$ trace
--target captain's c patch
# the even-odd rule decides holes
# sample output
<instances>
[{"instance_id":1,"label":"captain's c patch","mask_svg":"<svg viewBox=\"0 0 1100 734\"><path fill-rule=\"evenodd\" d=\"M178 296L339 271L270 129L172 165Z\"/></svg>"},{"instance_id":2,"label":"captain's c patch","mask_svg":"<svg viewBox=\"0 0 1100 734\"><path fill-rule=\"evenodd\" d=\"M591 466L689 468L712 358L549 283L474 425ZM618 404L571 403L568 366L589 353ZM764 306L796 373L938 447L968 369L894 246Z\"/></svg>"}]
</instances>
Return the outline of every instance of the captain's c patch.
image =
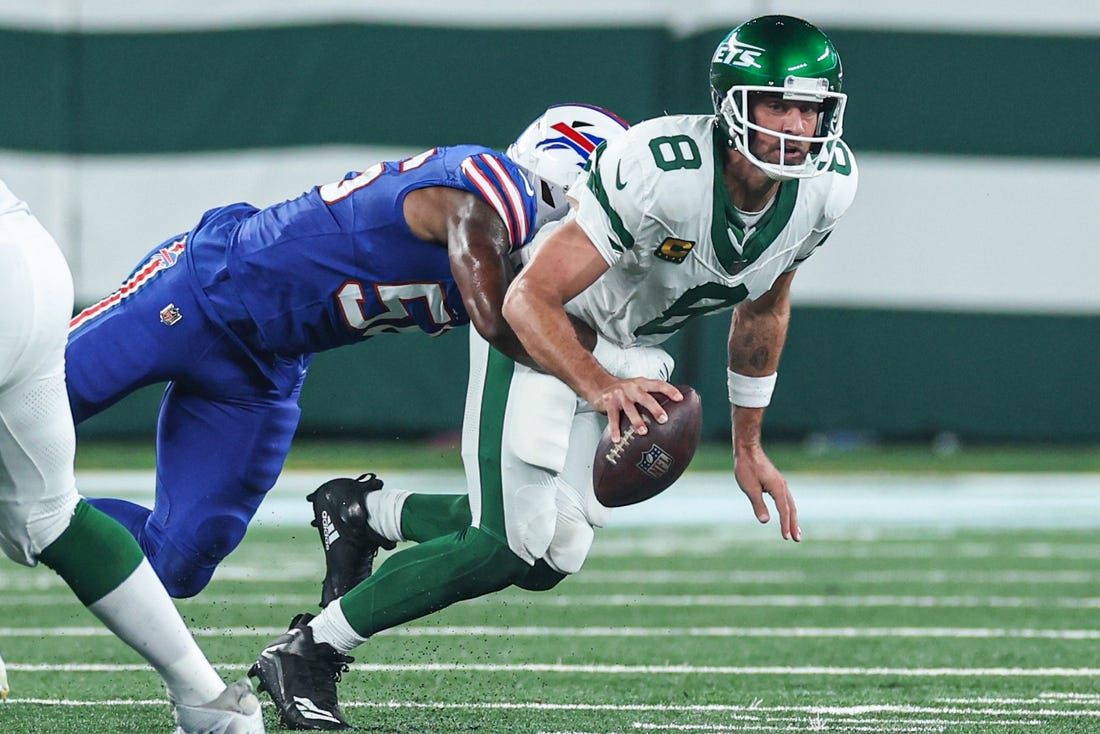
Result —
<instances>
[{"instance_id":1,"label":"captain's c patch","mask_svg":"<svg viewBox=\"0 0 1100 734\"><path fill-rule=\"evenodd\" d=\"M658 247L655 252L656 257L663 260L674 263L679 263L683 261L694 247L696 243L670 237L665 239Z\"/></svg>"}]
</instances>

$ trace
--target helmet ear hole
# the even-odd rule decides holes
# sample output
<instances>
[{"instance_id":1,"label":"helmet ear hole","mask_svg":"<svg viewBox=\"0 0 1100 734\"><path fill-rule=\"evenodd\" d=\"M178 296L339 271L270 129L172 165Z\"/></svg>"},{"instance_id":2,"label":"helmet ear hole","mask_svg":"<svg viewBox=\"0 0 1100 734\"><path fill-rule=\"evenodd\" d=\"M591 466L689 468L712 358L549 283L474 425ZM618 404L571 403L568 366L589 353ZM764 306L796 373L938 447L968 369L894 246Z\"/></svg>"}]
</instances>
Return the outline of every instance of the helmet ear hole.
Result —
<instances>
[{"instance_id":1,"label":"helmet ear hole","mask_svg":"<svg viewBox=\"0 0 1100 734\"><path fill-rule=\"evenodd\" d=\"M540 179L541 191L541 198L546 205L553 207L556 205L552 188L548 182Z\"/></svg>"}]
</instances>

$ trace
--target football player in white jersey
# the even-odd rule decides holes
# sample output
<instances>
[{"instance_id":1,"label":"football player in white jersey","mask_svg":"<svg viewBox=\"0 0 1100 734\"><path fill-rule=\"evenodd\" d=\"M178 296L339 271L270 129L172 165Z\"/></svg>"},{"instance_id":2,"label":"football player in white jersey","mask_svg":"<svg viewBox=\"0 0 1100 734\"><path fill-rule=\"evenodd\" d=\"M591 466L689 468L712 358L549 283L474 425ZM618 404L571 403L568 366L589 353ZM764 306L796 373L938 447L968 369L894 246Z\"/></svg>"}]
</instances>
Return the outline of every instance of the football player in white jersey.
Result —
<instances>
[{"instance_id":1,"label":"football player in white jersey","mask_svg":"<svg viewBox=\"0 0 1100 734\"><path fill-rule=\"evenodd\" d=\"M573 215L542 244L510 290L504 314L533 357L609 419L616 439L621 412L644 434L641 408L662 422L667 417L653 393L682 397L664 376L637 371L634 378L616 375L564 331L568 312L595 326L601 337L621 347L658 344L694 317L734 309L728 346L728 379L736 478L761 523L770 520L763 493L773 496L783 538L800 540L796 508L785 479L764 453L760 439L763 415L773 389L790 314L790 285L797 267L825 241L854 198L858 176L855 159L841 139L845 103L839 54L825 35L807 21L787 16L764 16L735 28L716 49L710 69L716 116L666 116L638 124L605 147L573 189L576 208Z\"/></svg>"},{"instance_id":2,"label":"football player in white jersey","mask_svg":"<svg viewBox=\"0 0 1100 734\"><path fill-rule=\"evenodd\" d=\"M840 59L831 41L815 26L790 16L765 16L738 25L720 44L710 65L715 114L662 117L636 125L598 148L567 193L575 206L563 222L545 231L505 297L504 315L543 372L513 362L471 330L471 371L462 436L469 499L415 494L374 486L351 505L336 509L341 538L356 537L369 552L403 539L419 543L388 557L379 570L331 603L315 619L296 619L288 633L265 648L254 670L280 671L261 676L276 701L294 699L314 703L315 729L347 728L335 702L335 682L350 659L346 654L376 633L457 602L513 585L532 590L548 589L581 567L594 540L594 528L605 524L610 512L594 498L591 467L600 435L609 420L616 438L621 413L644 434L643 410L661 421L667 418L654 393L683 398L670 382L672 358L657 345L694 317L733 309L728 367L736 478L761 522L771 519L762 495L773 497L783 538L800 540L796 508L785 480L760 447L761 422L772 391L789 318L789 289L795 270L826 239L855 196L856 162L840 138L845 104ZM578 341L570 318L588 322L599 336L591 353ZM323 528L334 515L320 515Z\"/></svg>"},{"instance_id":3,"label":"football player in white jersey","mask_svg":"<svg viewBox=\"0 0 1100 734\"><path fill-rule=\"evenodd\" d=\"M74 471L75 434L64 380L64 353L73 303L73 279L59 247L25 205L0 181L0 549L15 562L32 567L40 561L58 573L85 606L111 630L146 659L163 678L176 711L177 734L261 734L265 731L259 702L246 678L227 687L200 650L134 538L117 522L88 504L77 493Z\"/></svg>"}]
</instances>

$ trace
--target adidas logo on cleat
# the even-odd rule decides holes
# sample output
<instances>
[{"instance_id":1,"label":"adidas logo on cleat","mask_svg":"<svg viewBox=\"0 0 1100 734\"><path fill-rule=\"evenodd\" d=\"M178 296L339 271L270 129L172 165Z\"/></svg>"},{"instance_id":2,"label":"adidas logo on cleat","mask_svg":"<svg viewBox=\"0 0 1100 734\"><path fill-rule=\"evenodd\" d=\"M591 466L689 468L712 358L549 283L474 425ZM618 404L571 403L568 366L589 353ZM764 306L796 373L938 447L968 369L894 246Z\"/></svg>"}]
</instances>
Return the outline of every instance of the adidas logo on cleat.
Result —
<instances>
[{"instance_id":1,"label":"adidas logo on cleat","mask_svg":"<svg viewBox=\"0 0 1100 734\"><path fill-rule=\"evenodd\" d=\"M323 544L326 551L331 549L333 543L340 538L340 535L331 519L330 515L327 511L323 511L321 516L322 524L321 528Z\"/></svg>"}]
</instances>

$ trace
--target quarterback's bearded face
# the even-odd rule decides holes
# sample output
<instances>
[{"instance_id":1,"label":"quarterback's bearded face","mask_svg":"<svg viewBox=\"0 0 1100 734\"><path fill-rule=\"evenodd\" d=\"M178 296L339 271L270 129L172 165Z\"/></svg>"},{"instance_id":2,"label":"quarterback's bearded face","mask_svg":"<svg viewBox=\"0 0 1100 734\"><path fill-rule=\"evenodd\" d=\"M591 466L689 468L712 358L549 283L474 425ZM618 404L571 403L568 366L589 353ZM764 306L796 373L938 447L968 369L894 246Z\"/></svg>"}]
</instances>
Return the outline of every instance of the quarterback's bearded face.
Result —
<instances>
[{"instance_id":1,"label":"quarterback's bearded face","mask_svg":"<svg viewBox=\"0 0 1100 734\"><path fill-rule=\"evenodd\" d=\"M777 94L758 93L750 96L750 119L760 127L798 138L813 136L817 133L821 104L816 102L786 100ZM796 166L804 163L811 150L810 140L772 136L755 128L750 138L750 147L754 156L769 163Z\"/></svg>"}]
</instances>

